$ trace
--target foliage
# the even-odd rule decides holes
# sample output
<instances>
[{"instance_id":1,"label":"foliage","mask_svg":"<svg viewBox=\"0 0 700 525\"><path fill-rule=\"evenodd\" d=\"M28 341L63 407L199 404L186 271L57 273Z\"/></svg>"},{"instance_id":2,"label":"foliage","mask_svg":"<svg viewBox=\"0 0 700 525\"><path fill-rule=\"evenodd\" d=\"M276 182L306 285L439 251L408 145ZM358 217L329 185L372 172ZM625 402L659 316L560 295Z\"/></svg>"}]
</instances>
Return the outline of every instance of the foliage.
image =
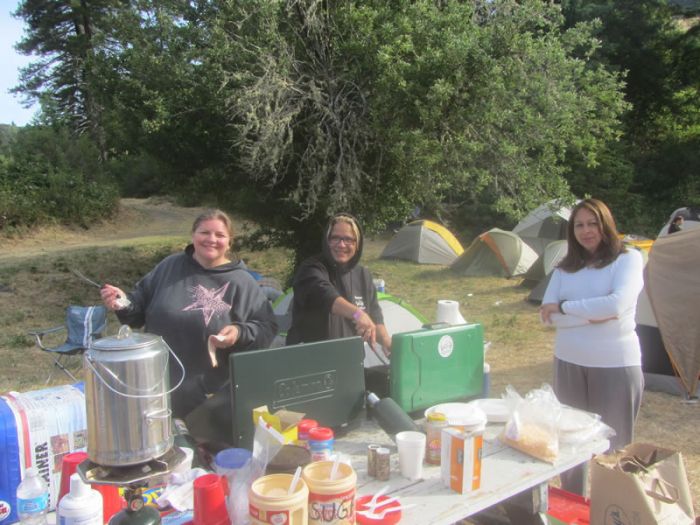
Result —
<instances>
[{"instance_id":1,"label":"foliage","mask_svg":"<svg viewBox=\"0 0 700 525\"><path fill-rule=\"evenodd\" d=\"M266 235L281 231L289 246L300 247L332 211L351 208L371 229L405 217L416 204L438 215L444 203L465 204L489 203L494 210L515 219L547 197L569 195L564 177L572 160L591 166L618 135L617 118L625 108L617 77L589 61L594 45L590 25L577 26L562 35L559 10L540 2L439 3L431 2L373 2L329 4L313 0L293 0L253 4L230 3L224 20L243 20L232 33L221 31L232 55L245 57L229 75L228 98L232 122L238 130L241 171L249 174L266 206L256 211L256 218L269 228ZM241 193L250 199L250 190Z\"/></svg>"},{"instance_id":2,"label":"foliage","mask_svg":"<svg viewBox=\"0 0 700 525\"><path fill-rule=\"evenodd\" d=\"M600 167L601 172L611 174L602 178L603 185L587 185L591 193L609 196L612 207L634 217L640 233L654 234L671 211L683 205L698 205L698 188L700 184L700 113L698 106L700 87L700 26L696 25L687 30L675 20L673 7L663 0L569 0L562 3L569 24L598 18L601 22L599 34L602 44L598 59L607 66L626 73L625 97L632 104L624 119L623 145L610 153ZM615 177L629 181L629 193L622 187L616 194L610 194L611 185L605 181L616 182Z\"/></svg>"},{"instance_id":3,"label":"foliage","mask_svg":"<svg viewBox=\"0 0 700 525\"><path fill-rule=\"evenodd\" d=\"M44 127L27 127L19 130L11 144L8 158L0 164L0 231L10 232L42 223L55 221L87 227L93 222L111 214L117 205L118 195L114 186L104 180L100 173L99 155L93 143L86 138L77 139L70 137L65 129L57 130Z\"/></svg>"},{"instance_id":4,"label":"foliage","mask_svg":"<svg viewBox=\"0 0 700 525\"><path fill-rule=\"evenodd\" d=\"M111 20L120 1L116 0L92 0L88 2L76 2L68 0L24 0L19 3L15 15L25 20L25 36L16 46L22 53L35 55L39 58L21 70L20 83L13 91L23 93L28 98L34 98L46 105L49 112L76 133L89 133L100 153L101 158L106 159L107 152L103 124L104 103L96 86L100 79L102 61L111 37Z\"/></svg>"},{"instance_id":5,"label":"foliage","mask_svg":"<svg viewBox=\"0 0 700 525\"><path fill-rule=\"evenodd\" d=\"M200 179L201 173L222 165L229 152L222 101L216 95L221 82L218 70L203 60L211 44L203 17L216 15L207 11L206 3L189 3L176 0L156 2L144 0L122 6L114 30L120 42L119 49L109 56L109 65L100 89L108 101L108 139L113 150L124 163L124 170L115 165L123 191L129 195L179 192L186 186L191 191L190 179ZM144 172L143 187L138 187L138 180L128 169L135 164L142 168L151 167L149 173Z\"/></svg>"},{"instance_id":6,"label":"foliage","mask_svg":"<svg viewBox=\"0 0 700 525\"><path fill-rule=\"evenodd\" d=\"M16 137L19 128L13 124L11 125L4 124L0 124L0 155L6 156L9 152L10 145L12 140Z\"/></svg>"},{"instance_id":7,"label":"foliage","mask_svg":"<svg viewBox=\"0 0 700 525\"><path fill-rule=\"evenodd\" d=\"M257 247L280 245L295 248L298 259L317 249L322 226L330 214L341 209L355 213L370 232L404 221L418 205L422 215L475 231L491 219L508 225L548 198L593 195L608 200L624 227L649 231L676 206L698 201L699 135L697 103L700 40L697 27L681 32L664 0L567 0L563 2L500 0L466 2L423 0L325 2L321 0L201 1L23 0L16 11L27 27L19 49L38 58L24 72L17 91L42 103L41 125L58 129L65 126L77 149L84 134L96 148L100 164L83 175L108 176L124 195L139 196L167 193L186 203L213 203L247 214L263 226L247 239ZM23 201L28 194L4 197L9 203ZM0 169L17 168L6 155ZM56 177L65 180L64 168L55 168ZM4 194L21 186L4 184Z\"/></svg>"}]
</instances>

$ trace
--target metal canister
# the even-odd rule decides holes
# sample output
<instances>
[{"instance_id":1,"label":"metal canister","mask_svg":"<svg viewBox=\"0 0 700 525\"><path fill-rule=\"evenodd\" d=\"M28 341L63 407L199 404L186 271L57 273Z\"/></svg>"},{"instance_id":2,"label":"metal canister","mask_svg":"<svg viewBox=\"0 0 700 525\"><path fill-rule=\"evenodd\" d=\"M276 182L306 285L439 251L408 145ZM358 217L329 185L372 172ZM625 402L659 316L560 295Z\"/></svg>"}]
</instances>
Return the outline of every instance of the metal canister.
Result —
<instances>
[{"instance_id":1,"label":"metal canister","mask_svg":"<svg viewBox=\"0 0 700 525\"><path fill-rule=\"evenodd\" d=\"M170 424L170 395L168 366L170 355L176 358L162 337L153 334L132 332L128 326L122 326L117 336L100 339L93 342L84 354L85 390L88 431L87 453L91 461L99 465L112 466L122 466L140 464L161 456L173 446Z\"/></svg>"}]
</instances>

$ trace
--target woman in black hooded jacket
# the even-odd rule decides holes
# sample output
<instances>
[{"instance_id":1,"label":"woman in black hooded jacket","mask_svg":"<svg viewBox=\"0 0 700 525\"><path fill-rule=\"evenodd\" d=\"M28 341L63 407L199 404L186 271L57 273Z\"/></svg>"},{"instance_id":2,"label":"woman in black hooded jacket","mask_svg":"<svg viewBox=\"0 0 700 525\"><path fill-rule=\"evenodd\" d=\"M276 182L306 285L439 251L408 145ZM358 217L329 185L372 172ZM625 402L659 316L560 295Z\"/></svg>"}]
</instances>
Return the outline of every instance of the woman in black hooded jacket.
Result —
<instances>
[{"instance_id":1,"label":"woman in black hooded jacket","mask_svg":"<svg viewBox=\"0 0 700 525\"><path fill-rule=\"evenodd\" d=\"M368 269L359 264L363 247L363 235L357 220L351 215L342 213L332 217L324 233L322 253L309 258L300 265L293 282L292 324L287 337L287 344L325 340L360 335L370 346L379 341L386 353L390 353L391 339L386 329L371 274Z\"/></svg>"}]
</instances>

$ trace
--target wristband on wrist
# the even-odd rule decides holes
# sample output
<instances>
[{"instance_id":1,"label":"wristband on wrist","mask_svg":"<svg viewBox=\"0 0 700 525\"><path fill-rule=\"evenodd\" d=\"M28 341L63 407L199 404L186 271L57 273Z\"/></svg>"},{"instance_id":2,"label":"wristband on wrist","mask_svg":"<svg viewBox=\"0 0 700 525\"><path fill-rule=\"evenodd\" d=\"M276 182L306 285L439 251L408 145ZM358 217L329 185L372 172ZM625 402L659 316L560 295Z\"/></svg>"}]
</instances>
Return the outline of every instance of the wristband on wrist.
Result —
<instances>
[{"instance_id":1,"label":"wristband on wrist","mask_svg":"<svg viewBox=\"0 0 700 525\"><path fill-rule=\"evenodd\" d=\"M565 301L566 300L563 300L559 302L559 309L560 313L565 315L565 314L562 307Z\"/></svg>"},{"instance_id":2,"label":"wristband on wrist","mask_svg":"<svg viewBox=\"0 0 700 525\"><path fill-rule=\"evenodd\" d=\"M355 321L359 320L360 316L362 315L363 311L363 310L359 308L353 313L352 317Z\"/></svg>"}]
</instances>

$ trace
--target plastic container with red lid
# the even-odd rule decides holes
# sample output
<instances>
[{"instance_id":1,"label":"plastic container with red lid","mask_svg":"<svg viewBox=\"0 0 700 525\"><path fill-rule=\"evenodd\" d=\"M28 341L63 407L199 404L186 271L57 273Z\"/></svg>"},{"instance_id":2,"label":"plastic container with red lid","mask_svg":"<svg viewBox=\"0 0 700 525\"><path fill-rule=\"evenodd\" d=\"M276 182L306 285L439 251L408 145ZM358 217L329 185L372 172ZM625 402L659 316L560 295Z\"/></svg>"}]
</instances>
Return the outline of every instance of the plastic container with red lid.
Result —
<instances>
[{"instance_id":1,"label":"plastic container with red lid","mask_svg":"<svg viewBox=\"0 0 700 525\"><path fill-rule=\"evenodd\" d=\"M332 429L327 427L314 427L309 430L309 435L308 444L312 462L315 461L323 461L330 460L333 453L334 443L334 434Z\"/></svg>"},{"instance_id":2,"label":"plastic container with red lid","mask_svg":"<svg viewBox=\"0 0 700 525\"><path fill-rule=\"evenodd\" d=\"M308 448L309 432L312 428L320 426L317 420L311 419L303 419L298 422L297 427L297 444Z\"/></svg>"}]
</instances>

